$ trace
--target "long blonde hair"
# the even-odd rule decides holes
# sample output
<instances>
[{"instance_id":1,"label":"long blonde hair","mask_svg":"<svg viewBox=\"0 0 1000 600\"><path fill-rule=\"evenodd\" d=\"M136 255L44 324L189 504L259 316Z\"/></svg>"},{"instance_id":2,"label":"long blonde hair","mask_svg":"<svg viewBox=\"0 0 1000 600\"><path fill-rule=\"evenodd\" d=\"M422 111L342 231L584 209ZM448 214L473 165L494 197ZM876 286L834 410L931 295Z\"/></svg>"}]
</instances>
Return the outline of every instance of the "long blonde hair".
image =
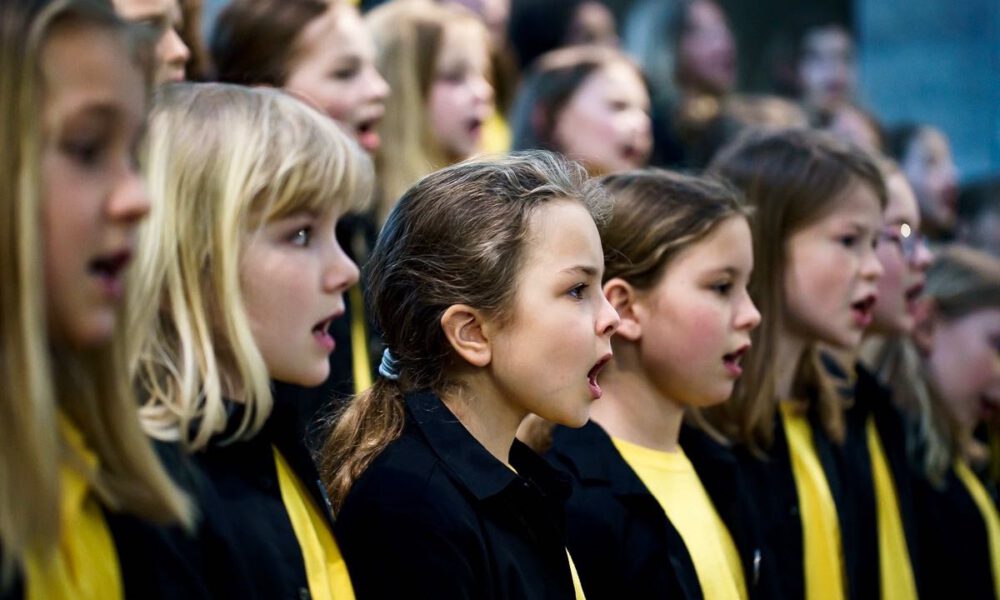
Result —
<instances>
[{"instance_id":1,"label":"long blonde hair","mask_svg":"<svg viewBox=\"0 0 1000 600\"><path fill-rule=\"evenodd\" d=\"M55 546L60 534L60 465L67 463L84 471L103 504L111 510L128 512L161 522L174 521L190 524L191 509L187 500L166 475L139 424L134 399L125 376L124 327L118 326L114 340L99 347L80 350L50 344L45 310L47 290L39 273L43 272L41 210L45 200L42 189L41 156L46 134L40 126L45 99L40 63L46 42L69 27L93 27L121 37L123 50L139 52L129 32L107 3L93 0L34 1L6 0L0 4L0 140L0 233L0 376L4 383L0 396L0 537L4 560L4 580L30 550L48 551ZM58 413L64 413L82 433L87 445L98 454L99 467L89 472L56 433Z\"/></svg>"},{"instance_id":2,"label":"long blonde hair","mask_svg":"<svg viewBox=\"0 0 1000 600\"><path fill-rule=\"evenodd\" d=\"M481 30L484 47L488 46L488 32L474 14L460 6L441 4L427 0L393 0L366 14L366 24L372 32L377 51L377 67L392 90L386 102L386 111L379 127L382 143L376 157L379 185L375 209L377 222L383 222L397 199L421 177L450 163L431 132L428 115L428 99L435 79L437 62L444 44L447 28L472 27Z\"/></svg>"},{"instance_id":3,"label":"long blonde hair","mask_svg":"<svg viewBox=\"0 0 1000 600\"><path fill-rule=\"evenodd\" d=\"M219 84L180 84L164 89L152 113L145 170L155 205L140 238L139 262L130 290L133 309L128 321L132 336L130 371L143 395L142 419L151 435L163 439L179 439L190 451L204 448L212 436L226 428L227 418L223 396L238 391L247 410L231 439L246 438L260 430L271 411L272 397L267 368L252 336L240 286L240 258L250 236L268 221L301 211L320 213L333 209L344 211L364 205L370 195L372 173L369 158L335 123L299 101L278 90Z\"/></svg>"}]
</instances>

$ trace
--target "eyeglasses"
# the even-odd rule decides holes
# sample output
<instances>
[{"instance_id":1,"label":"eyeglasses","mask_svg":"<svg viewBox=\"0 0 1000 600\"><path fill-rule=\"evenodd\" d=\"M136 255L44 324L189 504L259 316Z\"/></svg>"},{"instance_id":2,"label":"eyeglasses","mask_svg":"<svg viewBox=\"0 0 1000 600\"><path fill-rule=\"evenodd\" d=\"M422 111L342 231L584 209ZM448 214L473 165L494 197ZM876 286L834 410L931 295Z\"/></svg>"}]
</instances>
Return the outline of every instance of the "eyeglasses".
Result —
<instances>
[{"instance_id":1,"label":"eyeglasses","mask_svg":"<svg viewBox=\"0 0 1000 600\"><path fill-rule=\"evenodd\" d=\"M885 241L890 242L898 247L904 259L911 263L915 260L918 250L922 246L927 248L927 240L925 236L913 230L911 226L905 223L897 225L887 226L880 233L880 241Z\"/></svg>"}]
</instances>

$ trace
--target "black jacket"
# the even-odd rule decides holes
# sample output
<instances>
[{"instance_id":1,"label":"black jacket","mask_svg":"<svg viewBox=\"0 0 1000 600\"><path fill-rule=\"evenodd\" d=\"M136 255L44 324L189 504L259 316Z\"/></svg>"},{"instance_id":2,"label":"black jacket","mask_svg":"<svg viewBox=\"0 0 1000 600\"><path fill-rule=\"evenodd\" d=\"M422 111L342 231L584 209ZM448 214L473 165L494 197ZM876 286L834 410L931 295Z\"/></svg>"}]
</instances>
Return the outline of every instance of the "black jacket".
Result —
<instances>
[{"instance_id":1,"label":"black jacket","mask_svg":"<svg viewBox=\"0 0 1000 600\"><path fill-rule=\"evenodd\" d=\"M948 469L942 486L935 486L923 477L914 477L914 501L918 539L920 570L915 570L921 599L990 599L995 598L989 541L985 522L975 502L953 469ZM984 486L996 504L996 488L984 481Z\"/></svg>"},{"instance_id":2,"label":"black jacket","mask_svg":"<svg viewBox=\"0 0 1000 600\"><path fill-rule=\"evenodd\" d=\"M406 394L406 422L403 434L386 448L353 485L338 516L336 532L359 600L400 598L445 600L462 598L480 600L524 599L573 600L574 589L568 564L563 528L564 503L570 489L568 481L517 440L510 451L510 462L517 474L494 457L472 436L436 395L426 391Z\"/></svg>"},{"instance_id":3,"label":"black jacket","mask_svg":"<svg viewBox=\"0 0 1000 600\"><path fill-rule=\"evenodd\" d=\"M216 437L206 450L193 454L193 459L211 480L221 500L224 516L231 524L235 537L235 551L250 568L249 584L259 598L296 600L309 597L308 583L301 549L282 499L272 447L276 447L307 490L332 529L333 521L328 501L311 456L305 445L296 406L282 399L276 399L272 413L263 429L254 438L224 445L218 443L228 432ZM229 423L235 426L242 417L242 405L231 404Z\"/></svg>"},{"instance_id":4,"label":"black jacket","mask_svg":"<svg viewBox=\"0 0 1000 600\"><path fill-rule=\"evenodd\" d=\"M574 476L575 487L567 507L567 527L571 553L577 566L588 600L627 598L678 598L699 599L703 597L692 560L680 535L667 518L661 506L622 457L605 431L591 421L581 429L556 428L548 459ZM679 442L694 467L717 511L729 530L740 555L750 599L773 598L776 592L773 569L764 562L754 509L747 497L737 463L730 453L697 430L684 426Z\"/></svg>"},{"instance_id":5,"label":"black jacket","mask_svg":"<svg viewBox=\"0 0 1000 600\"><path fill-rule=\"evenodd\" d=\"M846 580L844 589L848 599L865 600L880 597L877 539L874 508L864 509L867 504L875 502L867 451L861 452L857 446L865 441L848 426L847 438L843 445L836 444L825 434L814 411L808 414L815 449L824 472L837 510ZM805 599L805 576L803 532L799 503L787 440L780 415L775 414L774 442L763 459L742 446L735 448L735 454L758 509L765 548L770 550L777 565L782 597L791 600Z\"/></svg>"}]
</instances>

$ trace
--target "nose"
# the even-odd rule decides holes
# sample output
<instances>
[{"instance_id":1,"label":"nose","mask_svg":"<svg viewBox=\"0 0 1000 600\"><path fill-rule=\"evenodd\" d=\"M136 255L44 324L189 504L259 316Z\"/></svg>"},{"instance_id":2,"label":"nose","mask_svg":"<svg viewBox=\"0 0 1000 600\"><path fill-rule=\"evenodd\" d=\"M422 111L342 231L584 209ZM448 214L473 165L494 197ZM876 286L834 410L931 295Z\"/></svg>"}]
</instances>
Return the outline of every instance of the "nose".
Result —
<instances>
[{"instance_id":1,"label":"nose","mask_svg":"<svg viewBox=\"0 0 1000 600\"><path fill-rule=\"evenodd\" d=\"M596 330L599 336L610 338L617 330L620 324L620 318L618 313L608 300L604 294L598 294L600 304L596 322Z\"/></svg>"},{"instance_id":2,"label":"nose","mask_svg":"<svg viewBox=\"0 0 1000 600\"><path fill-rule=\"evenodd\" d=\"M160 41L161 54L163 61L167 64L175 66L182 67L187 63L191 56L190 50L177 32L173 27L168 27L164 33Z\"/></svg>"},{"instance_id":3,"label":"nose","mask_svg":"<svg viewBox=\"0 0 1000 600\"><path fill-rule=\"evenodd\" d=\"M736 329L750 331L756 328L761 323L761 315L750 296L748 292L744 289L739 307L737 311Z\"/></svg>"},{"instance_id":4,"label":"nose","mask_svg":"<svg viewBox=\"0 0 1000 600\"><path fill-rule=\"evenodd\" d=\"M882 276L884 272L882 264L877 255L874 246L867 246L862 260L860 272L862 278L869 280L876 281Z\"/></svg>"},{"instance_id":5,"label":"nose","mask_svg":"<svg viewBox=\"0 0 1000 600\"><path fill-rule=\"evenodd\" d=\"M934 261L934 256L926 241L922 238L918 240L911 262L913 270L914 269L922 272L927 270Z\"/></svg>"},{"instance_id":6,"label":"nose","mask_svg":"<svg viewBox=\"0 0 1000 600\"><path fill-rule=\"evenodd\" d=\"M368 96L371 101L382 102L386 100L391 93L391 89L389 85L376 68L372 67L369 75Z\"/></svg>"},{"instance_id":7,"label":"nose","mask_svg":"<svg viewBox=\"0 0 1000 600\"><path fill-rule=\"evenodd\" d=\"M494 90L492 85L485 76L480 75L475 77L471 83L472 92L476 100L481 103L487 103L492 104L494 97Z\"/></svg>"},{"instance_id":8,"label":"nose","mask_svg":"<svg viewBox=\"0 0 1000 600\"><path fill-rule=\"evenodd\" d=\"M129 225L137 224L149 213L151 206L150 199L146 189L145 182L135 170L130 168L122 176L113 190L106 206L106 214L113 221Z\"/></svg>"},{"instance_id":9,"label":"nose","mask_svg":"<svg viewBox=\"0 0 1000 600\"><path fill-rule=\"evenodd\" d=\"M342 293L359 281L359 269L352 259L350 259L333 236L331 250L323 274L322 286L324 291L331 294Z\"/></svg>"}]
</instances>

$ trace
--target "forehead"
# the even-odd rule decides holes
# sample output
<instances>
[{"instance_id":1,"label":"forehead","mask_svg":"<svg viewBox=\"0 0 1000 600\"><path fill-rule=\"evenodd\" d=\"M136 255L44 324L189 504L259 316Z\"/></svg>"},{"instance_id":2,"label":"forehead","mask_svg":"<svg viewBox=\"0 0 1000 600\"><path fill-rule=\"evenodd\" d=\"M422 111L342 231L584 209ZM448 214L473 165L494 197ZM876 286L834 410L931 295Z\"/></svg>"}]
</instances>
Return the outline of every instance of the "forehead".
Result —
<instances>
[{"instance_id":1,"label":"forehead","mask_svg":"<svg viewBox=\"0 0 1000 600\"><path fill-rule=\"evenodd\" d=\"M852 40L844 30L836 26L828 26L808 32L804 40L804 47L807 52L816 53L821 53L844 52L850 49L852 45Z\"/></svg>"},{"instance_id":2,"label":"forehead","mask_svg":"<svg viewBox=\"0 0 1000 600\"><path fill-rule=\"evenodd\" d=\"M882 208L877 195L869 184L855 180L842 193L832 200L826 214L819 220L827 222L836 221L849 221L861 224L875 226L881 222Z\"/></svg>"},{"instance_id":3,"label":"forehead","mask_svg":"<svg viewBox=\"0 0 1000 600\"><path fill-rule=\"evenodd\" d=\"M587 210L578 202L561 199L546 202L535 209L529 217L527 242L525 256L525 271L539 271L548 273L576 266L590 266L600 270L603 266L603 256L599 235L593 219Z\"/></svg>"},{"instance_id":4,"label":"forehead","mask_svg":"<svg viewBox=\"0 0 1000 600\"><path fill-rule=\"evenodd\" d=\"M309 22L299 35L299 49L310 53L320 49L337 55L362 50L371 50L369 54L374 55L374 42L361 20L360 16L354 7L341 4L333 4L326 12Z\"/></svg>"},{"instance_id":5,"label":"forehead","mask_svg":"<svg viewBox=\"0 0 1000 600\"><path fill-rule=\"evenodd\" d=\"M888 197L885 213L885 222L890 223L900 223L904 222L913 225L919 223L919 212L917 202L911 188L904 175L897 170L886 178Z\"/></svg>"},{"instance_id":6,"label":"forehead","mask_svg":"<svg viewBox=\"0 0 1000 600\"><path fill-rule=\"evenodd\" d=\"M178 6L177 0L113 0L115 10L124 18L130 20L136 20L158 16L167 15Z\"/></svg>"},{"instance_id":7,"label":"forehead","mask_svg":"<svg viewBox=\"0 0 1000 600\"><path fill-rule=\"evenodd\" d=\"M626 95L643 103L648 102L648 94L644 83L635 69L623 61L615 60L596 69L584 79L574 95L584 96L601 95L612 93Z\"/></svg>"},{"instance_id":8,"label":"forehead","mask_svg":"<svg viewBox=\"0 0 1000 600\"><path fill-rule=\"evenodd\" d=\"M439 62L447 62L465 59L485 58L487 53L487 39L485 29L476 21L470 18L461 19L447 22L444 28L442 44L438 58Z\"/></svg>"},{"instance_id":9,"label":"forehead","mask_svg":"<svg viewBox=\"0 0 1000 600\"><path fill-rule=\"evenodd\" d=\"M115 111L125 117L140 121L145 107L145 90L141 73L136 65L132 63L125 42L119 34L93 26L77 26L58 30L45 44L42 54L42 66L46 95L45 122L48 129L57 126L61 120L78 111L97 106Z\"/></svg>"}]
</instances>

